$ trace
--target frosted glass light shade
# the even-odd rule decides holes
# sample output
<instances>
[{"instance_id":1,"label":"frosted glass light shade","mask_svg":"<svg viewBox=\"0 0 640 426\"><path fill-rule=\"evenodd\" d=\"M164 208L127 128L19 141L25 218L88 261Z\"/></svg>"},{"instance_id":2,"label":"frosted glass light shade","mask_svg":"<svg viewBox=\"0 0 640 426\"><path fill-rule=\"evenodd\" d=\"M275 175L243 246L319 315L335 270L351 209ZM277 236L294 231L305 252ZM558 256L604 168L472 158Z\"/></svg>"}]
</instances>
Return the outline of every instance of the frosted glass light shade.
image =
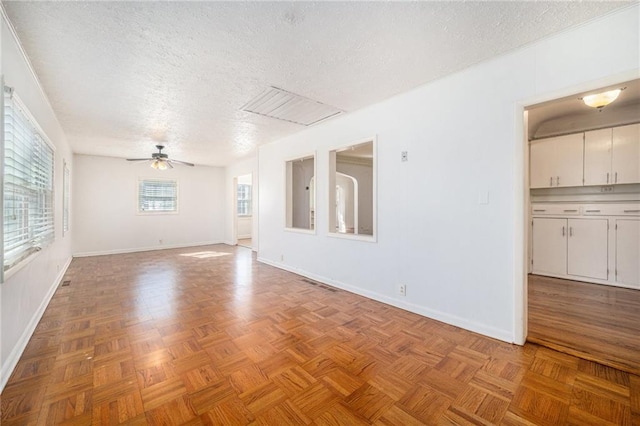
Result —
<instances>
[{"instance_id":1,"label":"frosted glass light shade","mask_svg":"<svg viewBox=\"0 0 640 426\"><path fill-rule=\"evenodd\" d=\"M151 163L151 167L157 170L166 170L167 168L167 164L163 161L156 160Z\"/></svg>"},{"instance_id":2,"label":"frosted glass light shade","mask_svg":"<svg viewBox=\"0 0 640 426\"><path fill-rule=\"evenodd\" d=\"M607 105L616 100L620 93L622 89L616 89L606 92L585 96L583 98L584 103L588 106L595 108L602 108Z\"/></svg>"}]
</instances>

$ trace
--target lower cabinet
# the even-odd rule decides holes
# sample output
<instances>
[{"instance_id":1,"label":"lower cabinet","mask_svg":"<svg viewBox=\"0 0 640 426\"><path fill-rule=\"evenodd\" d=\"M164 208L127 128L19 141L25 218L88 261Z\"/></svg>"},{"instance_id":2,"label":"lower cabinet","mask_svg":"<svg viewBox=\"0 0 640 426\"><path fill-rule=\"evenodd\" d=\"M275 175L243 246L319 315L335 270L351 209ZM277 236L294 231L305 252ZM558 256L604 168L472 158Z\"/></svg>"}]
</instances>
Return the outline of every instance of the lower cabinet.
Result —
<instances>
[{"instance_id":1,"label":"lower cabinet","mask_svg":"<svg viewBox=\"0 0 640 426\"><path fill-rule=\"evenodd\" d=\"M540 274L563 275L567 273L567 223L568 219L550 218L533 218L533 225L532 246L533 262L533 272Z\"/></svg>"},{"instance_id":2,"label":"lower cabinet","mask_svg":"<svg viewBox=\"0 0 640 426\"><path fill-rule=\"evenodd\" d=\"M640 220L626 219L615 219L615 281L620 284L633 287L640 288Z\"/></svg>"},{"instance_id":3,"label":"lower cabinet","mask_svg":"<svg viewBox=\"0 0 640 426\"><path fill-rule=\"evenodd\" d=\"M593 279L608 280L608 219L540 218L535 217L533 221L532 244L532 272L543 275L566 276L566 275Z\"/></svg>"},{"instance_id":4,"label":"lower cabinet","mask_svg":"<svg viewBox=\"0 0 640 426\"><path fill-rule=\"evenodd\" d=\"M604 280L608 279L608 219L568 219L568 229L567 236L568 240L567 259L567 274L577 276L588 278L594 278Z\"/></svg>"}]
</instances>

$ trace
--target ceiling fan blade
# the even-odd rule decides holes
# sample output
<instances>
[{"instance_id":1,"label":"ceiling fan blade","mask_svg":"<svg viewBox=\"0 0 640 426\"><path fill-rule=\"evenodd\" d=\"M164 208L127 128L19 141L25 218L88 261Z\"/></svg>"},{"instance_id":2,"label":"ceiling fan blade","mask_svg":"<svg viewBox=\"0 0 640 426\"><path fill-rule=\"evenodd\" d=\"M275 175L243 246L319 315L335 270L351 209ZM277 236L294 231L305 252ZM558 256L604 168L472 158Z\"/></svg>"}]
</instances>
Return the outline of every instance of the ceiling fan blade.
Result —
<instances>
[{"instance_id":1,"label":"ceiling fan blade","mask_svg":"<svg viewBox=\"0 0 640 426\"><path fill-rule=\"evenodd\" d=\"M173 165L171 164L173 160L165 160L164 162L168 167L168 168L172 169L173 167Z\"/></svg>"},{"instance_id":2,"label":"ceiling fan blade","mask_svg":"<svg viewBox=\"0 0 640 426\"><path fill-rule=\"evenodd\" d=\"M169 161L176 163L184 165L193 167L194 165L195 164L183 161L172 159Z\"/></svg>"},{"instance_id":3,"label":"ceiling fan blade","mask_svg":"<svg viewBox=\"0 0 640 426\"><path fill-rule=\"evenodd\" d=\"M139 158L135 159L125 159L128 161L148 161L153 159L151 158Z\"/></svg>"}]
</instances>

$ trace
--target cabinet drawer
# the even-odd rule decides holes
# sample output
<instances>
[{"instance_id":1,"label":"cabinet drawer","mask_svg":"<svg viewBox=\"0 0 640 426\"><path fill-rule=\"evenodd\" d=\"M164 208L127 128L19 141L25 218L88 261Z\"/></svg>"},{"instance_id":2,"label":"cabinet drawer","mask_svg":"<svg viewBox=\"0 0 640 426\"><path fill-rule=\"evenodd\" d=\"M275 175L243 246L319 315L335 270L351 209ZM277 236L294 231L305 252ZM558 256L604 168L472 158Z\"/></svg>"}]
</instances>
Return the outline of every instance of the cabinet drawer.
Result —
<instances>
[{"instance_id":1,"label":"cabinet drawer","mask_svg":"<svg viewBox=\"0 0 640 426\"><path fill-rule=\"evenodd\" d=\"M532 204L532 216L557 215L567 216L580 215L581 213L581 206L572 204Z\"/></svg>"},{"instance_id":2,"label":"cabinet drawer","mask_svg":"<svg viewBox=\"0 0 640 426\"><path fill-rule=\"evenodd\" d=\"M583 205L582 208L583 214L587 216L640 216L640 204L592 204L590 205Z\"/></svg>"}]
</instances>

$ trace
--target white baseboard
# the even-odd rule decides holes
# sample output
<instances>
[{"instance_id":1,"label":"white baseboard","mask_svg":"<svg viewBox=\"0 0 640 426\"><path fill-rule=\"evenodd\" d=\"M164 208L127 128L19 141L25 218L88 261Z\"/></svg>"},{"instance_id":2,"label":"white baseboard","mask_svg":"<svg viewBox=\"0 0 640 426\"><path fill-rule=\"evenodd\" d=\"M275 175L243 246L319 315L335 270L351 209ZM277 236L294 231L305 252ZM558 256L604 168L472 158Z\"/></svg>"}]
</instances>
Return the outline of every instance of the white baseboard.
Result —
<instances>
[{"instance_id":1,"label":"white baseboard","mask_svg":"<svg viewBox=\"0 0 640 426\"><path fill-rule=\"evenodd\" d=\"M11 352L2 366L0 373L0 392L3 390L25 349L48 305L64 276L72 260L72 257L69 258L53 282L47 293L22 334Z\"/></svg>"},{"instance_id":2,"label":"white baseboard","mask_svg":"<svg viewBox=\"0 0 640 426\"><path fill-rule=\"evenodd\" d=\"M318 275L261 257L257 257L258 261L308 278L312 280L351 292L398 308L458 327L486 336L509 343L513 343L513 333L509 331L470 321L466 319L440 311L431 309L418 305L400 300L375 292L350 285Z\"/></svg>"},{"instance_id":3,"label":"white baseboard","mask_svg":"<svg viewBox=\"0 0 640 426\"><path fill-rule=\"evenodd\" d=\"M250 239L252 238L252 234L247 234L245 235L239 235L238 234L237 239Z\"/></svg>"},{"instance_id":4,"label":"white baseboard","mask_svg":"<svg viewBox=\"0 0 640 426\"><path fill-rule=\"evenodd\" d=\"M135 248L119 249L102 251L73 253L73 257L84 257L105 255L118 254L122 254L139 252L161 250L181 248L194 247L219 244L229 244L221 240L219 241L209 241L189 243L181 244L146 247Z\"/></svg>"}]
</instances>

